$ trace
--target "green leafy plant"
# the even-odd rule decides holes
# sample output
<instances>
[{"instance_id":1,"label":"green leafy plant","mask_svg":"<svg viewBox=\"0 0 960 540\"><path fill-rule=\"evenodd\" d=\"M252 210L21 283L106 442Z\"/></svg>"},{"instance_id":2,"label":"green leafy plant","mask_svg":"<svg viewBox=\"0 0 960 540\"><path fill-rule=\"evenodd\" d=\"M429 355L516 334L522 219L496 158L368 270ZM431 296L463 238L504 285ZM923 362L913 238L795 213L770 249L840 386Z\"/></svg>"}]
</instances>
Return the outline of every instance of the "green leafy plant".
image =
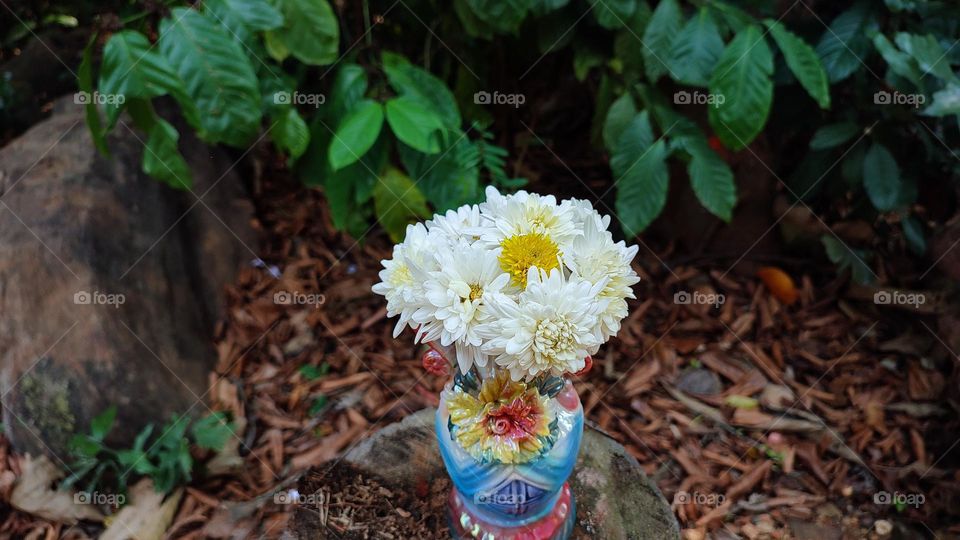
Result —
<instances>
[{"instance_id":1,"label":"green leafy plant","mask_svg":"<svg viewBox=\"0 0 960 540\"><path fill-rule=\"evenodd\" d=\"M146 18L135 20L138 29L124 29L110 35L104 46L96 90L93 85L93 39L87 47L79 74L79 89L111 98L103 108L105 123L95 102L88 105L87 120L98 148L106 152L105 134L115 128L125 110L146 137L142 168L147 174L178 189L192 188L191 172L179 149L180 135L175 126L155 112L153 100L166 96L175 101L186 123L202 141L245 149L267 135L309 186L324 186L335 226L361 237L374 215L394 239L401 238L408 222L479 199L482 173L504 187L521 184L505 173L505 151L490 143L490 135L474 123L465 130L456 100L444 82L400 55L385 52L368 67L347 61L339 63L330 87L311 88L306 82L309 67L327 65L339 60L340 23L327 0L278 0L268 3L245 0L213 0L196 7L175 7L155 24L158 37L153 43L146 37L151 25ZM367 81L370 69L378 74L372 85Z\"/></svg>"},{"instance_id":2,"label":"green leafy plant","mask_svg":"<svg viewBox=\"0 0 960 540\"><path fill-rule=\"evenodd\" d=\"M958 144L956 121L960 108L960 82L953 69L960 59L953 46L960 36L960 6L946 2L905 2L890 0L882 3L860 1L838 12L823 31L816 49L823 61L832 85L856 106L835 110L818 127L810 140L809 149L791 182L802 201L823 205L845 194L851 202L841 218L874 221L890 235L900 237L908 249L919 256L926 252L925 218L917 201L925 180L929 190L944 190L942 179L954 178L959 169L954 149ZM850 267L855 280L867 283L875 276L865 262L875 257L874 250L868 247L854 249L861 261L849 261L850 254L827 246L828 256L842 267ZM897 236L891 225L900 229Z\"/></svg>"},{"instance_id":3,"label":"green leafy plant","mask_svg":"<svg viewBox=\"0 0 960 540\"><path fill-rule=\"evenodd\" d=\"M644 55L645 69L607 70L604 76L615 77L625 91L607 112L603 132L616 134L616 129L607 126L621 121L633 109L640 115L647 111L652 124L640 118L642 138L632 131L621 132L618 138L606 137L604 143L611 156L611 165L618 188L617 207L624 228L630 235L640 232L658 216L665 206L668 181L666 160L671 157L685 163L693 192L706 209L724 221L730 221L737 197L733 172L718 152L719 145L711 140L698 125L678 109L689 106L699 96L715 139L731 150L743 149L763 130L772 107L775 66L782 63L820 107L830 107L830 98L824 70L812 47L771 19L759 21L727 3L710 2L695 9L688 19L678 2L667 0L659 3L647 19L641 6L631 20L632 32L642 32L649 51ZM676 90L672 104L661 93L657 82L665 76L684 89ZM781 51L776 60L769 40ZM653 124L661 135L654 138ZM628 163L628 167L618 167L617 163Z\"/></svg>"},{"instance_id":4,"label":"green leafy plant","mask_svg":"<svg viewBox=\"0 0 960 540\"><path fill-rule=\"evenodd\" d=\"M480 199L482 174L487 174L491 183L505 187L522 186L523 180L509 178L505 170L506 151L491 143L491 135L474 122L465 130L460 108L453 93L442 80L396 53L384 52L374 65L376 78L370 81L366 70L358 64L346 63L339 66L330 89L329 106L321 110L311 122L311 148L298 168L307 185L323 185L330 204L334 225L358 235L364 231L370 218L370 201L378 221L395 241L401 239L409 222L428 217L435 211L445 211ZM390 164L390 155L397 155L399 163Z\"/></svg>"},{"instance_id":5,"label":"green leafy plant","mask_svg":"<svg viewBox=\"0 0 960 540\"><path fill-rule=\"evenodd\" d=\"M325 0L211 0L192 7L173 7L165 17L124 17L124 28L106 39L98 78L94 77L92 39L79 73L81 89L126 95L126 102L104 106L105 120L88 104L88 120L99 148L125 109L146 136L143 170L177 188L190 187L189 168L177 150L181 139L172 124L155 113L152 103L161 96L178 104L184 120L202 140L245 149L261 136L269 138L306 185L324 189L335 227L360 238L375 220L397 241L409 222L479 199L484 183L514 190L525 182L508 174L507 151L493 142L513 119L476 100L474 93L520 82L543 59L563 58L574 78L592 90L592 142L609 156L616 214L626 235L639 234L663 212L674 172L684 169L693 193L707 212L730 222L738 199L737 178L729 162L735 152L753 152L749 145L765 131L785 149L768 168L782 172L790 198L830 214L837 198L851 199L854 213L866 220L892 222L915 254L926 250L924 215L916 213L917 181L932 167L951 177L956 170L953 120L960 111L960 86L951 66L957 62L957 7L946 2L860 1L848 6L817 6L814 20L801 7L784 11L775 4L738 0L511 1L459 0L440 6L428 0L409 0L404 9L393 10L389 2L366 1L360 11L333 7ZM923 97L923 106L874 104L876 92ZM506 49L526 52L519 68L506 57L493 66L490 58ZM410 40L410 29L426 26L426 41ZM391 13L382 27L370 14ZM839 98L856 106L834 107ZM351 33L349 48L338 42ZM905 159L920 152L924 161Z\"/></svg>"},{"instance_id":6,"label":"green leafy plant","mask_svg":"<svg viewBox=\"0 0 960 540\"><path fill-rule=\"evenodd\" d=\"M124 493L132 478L151 477L158 492L167 493L176 487L190 481L196 465L191 450L191 446L214 451L220 451L233 432L223 413L214 413L194 421L185 416L176 416L157 430L155 424L149 424L138 434L130 448L116 449L108 447L104 440L112 429L116 418L117 407L111 407L92 420L89 433L75 435L69 443L73 460L70 469L73 473L61 482L62 490L79 484L85 491L92 492L98 490L115 493Z\"/></svg>"}]
</instances>

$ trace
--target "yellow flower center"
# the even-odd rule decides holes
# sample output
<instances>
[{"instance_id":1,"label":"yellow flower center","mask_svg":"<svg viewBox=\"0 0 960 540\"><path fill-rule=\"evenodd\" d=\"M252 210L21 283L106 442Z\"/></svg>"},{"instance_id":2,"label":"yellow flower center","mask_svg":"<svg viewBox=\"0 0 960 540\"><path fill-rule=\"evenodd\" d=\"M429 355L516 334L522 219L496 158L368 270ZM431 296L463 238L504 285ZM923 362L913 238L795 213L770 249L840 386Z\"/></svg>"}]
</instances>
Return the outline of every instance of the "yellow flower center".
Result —
<instances>
[{"instance_id":1,"label":"yellow flower center","mask_svg":"<svg viewBox=\"0 0 960 540\"><path fill-rule=\"evenodd\" d=\"M472 301L476 300L481 297L484 291L482 287L478 284L470 284L470 290L469 299Z\"/></svg>"},{"instance_id":2,"label":"yellow flower center","mask_svg":"<svg viewBox=\"0 0 960 540\"><path fill-rule=\"evenodd\" d=\"M510 274L512 283L521 288L525 288L527 279L527 272L532 265L547 272L559 266L560 250L556 243L546 235L537 233L530 233L517 235L504 239L501 243L502 251L498 261L503 271Z\"/></svg>"},{"instance_id":3,"label":"yellow flower center","mask_svg":"<svg viewBox=\"0 0 960 540\"><path fill-rule=\"evenodd\" d=\"M405 264L401 264L396 266L390 280L395 284L404 285L410 285L414 283L413 277L408 266Z\"/></svg>"}]
</instances>

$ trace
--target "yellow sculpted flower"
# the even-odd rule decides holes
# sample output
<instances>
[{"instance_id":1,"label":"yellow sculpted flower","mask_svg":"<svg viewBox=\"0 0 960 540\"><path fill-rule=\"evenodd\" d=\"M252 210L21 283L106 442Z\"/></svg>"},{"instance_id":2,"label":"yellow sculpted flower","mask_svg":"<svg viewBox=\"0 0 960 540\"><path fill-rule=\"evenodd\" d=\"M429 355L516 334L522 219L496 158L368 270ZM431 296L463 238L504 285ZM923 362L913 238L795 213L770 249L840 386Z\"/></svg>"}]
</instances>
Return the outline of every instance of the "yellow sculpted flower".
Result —
<instances>
[{"instance_id":1,"label":"yellow sculpted flower","mask_svg":"<svg viewBox=\"0 0 960 540\"><path fill-rule=\"evenodd\" d=\"M528 387L525 383L512 381L508 372L502 372L484 381L478 395L474 396L459 388L455 389L447 403L454 438L465 450L479 460L506 463L521 463L533 460L549 449L551 442L550 420L546 400L535 387Z\"/></svg>"}]
</instances>

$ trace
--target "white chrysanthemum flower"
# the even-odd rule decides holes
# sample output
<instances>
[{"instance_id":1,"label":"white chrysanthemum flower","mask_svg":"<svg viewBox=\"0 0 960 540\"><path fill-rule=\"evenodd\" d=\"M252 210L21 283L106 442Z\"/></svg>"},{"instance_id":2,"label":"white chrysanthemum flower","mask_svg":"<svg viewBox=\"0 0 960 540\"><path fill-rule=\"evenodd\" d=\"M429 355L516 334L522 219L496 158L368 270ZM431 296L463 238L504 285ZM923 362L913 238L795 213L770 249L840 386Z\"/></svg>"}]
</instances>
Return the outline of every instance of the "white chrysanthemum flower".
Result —
<instances>
[{"instance_id":1,"label":"white chrysanthemum flower","mask_svg":"<svg viewBox=\"0 0 960 540\"><path fill-rule=\"evenodd\" d=\"M532 268L528 276L526 288L516 300L501 295L493 301L497 319L480 330L482 335L489 338L483 348L484 352L496 356L495 361L498 366L509 370L514 380L529 379L543 373L561 374L582 370L587 355L594 354L602 343L597 326L597 315L605 308L604 301L598 300L599 293L606 285L605 279L593 284L577 276L566 279L561 269L555 269L547 273Z\"/></svg>"},{"instance_id":2,"label":"white chrysanthemum flower","mask_svg":"<svg viewBox=\"0 0 960 540\"><path fill-rule=\"evenodd\" d=\"M425 225L432 234L439 234L446 238L452 246L462 243L472 244L479 239L477 231L481 224L480 210L478 205L464 205L455 210L448 210L444 215L436 214L433 219L427 221Z\"/></svg>"},{"instance_id":3,"label":"white chrysanthemum flower","mask_svg":"<svg viewBox=\"0 0 960 540\"><path fill-rule=\"evenodd\" d=\"M611 233L602 228L602 222L590 218L583 223L583 235L575 239L563 255L564 264L575 274L594 284L602 282L607 283L599 294L599 298L606 301L604 310L600 312L597 322L604 342L619 331L622 319L628 315L626 298L636 298L631 287L641 280L630 265L638 250L636 245L627 248L623 240L614 244Z\"/></svg>"},{"instance_id":4,"label":"white chrysanthemum flower","mask_svg":"<svg viewBox=\"0 0 960 540\"><path fill-rule=\"evenodd\" d=\"M588 200L572 198L561 201L560 208L569 208L574 224L581 231L588 221L596 223L597 230L605 231L608 229L611 219L609 215L601 215Z\"/></svg>"},{"instance_id":5,"label":"white chrysanthemum flower","mask_svg":"<svg viewBox=\"0 0 960 540\"><path fill-rule=\"evenodd\" d=\"M551 195L543 196L526 192L522 190L512 195L501 195L493 186L486 188L487 202L480 205L481 216L487 221L482 240L492 245L499 245L503 239L515 236L531 234L544 235L559 245L564 245L580 233L574 222L573 207L558 205L555 198Z\"/></svg>"},{"instance_id":6,"label":"white chrysanthemum flower","mask_svg":"<svg viewBox=\"0 0 960 540\"><path fill-rule=\"evenodd\" d=\"M423 286L430 274L438 268L436 257L437 241L436 236L432 237L422 223L407 226L405 240L394 247L392 259L380 261L384 268L379 274L381 282L374 285L372 289L374 293L384 295L387 301L387 317L400 316L394 329L393 337L399 336L405 326L409 323L413 328L412 317L414 313L425 301L425 291Z\"/></svg>"},{"instance_id":7,"label":"white chrysanthemum flower","mask_svg":"<svg viewBox=\"0 0 960 540\"><path fill-rule=\"evenodd\" d=\"M553 196L542 196L521 191L511 195L501 195L493 186L486 189L487 202L481 204L480 209L483 225L475 231L481 238L481 243L490 248L500 248L500 267L511 275L511 284L517 290L524 290L529 269L533 267L546 271L561 267L560 258L564 248L581 233L574 223L572 206L559 206Z\"/></svg>"},{"instance_id":8,"label":"white chrysanthemum flower","mask_svg":"<svg viewBox=\"0 0 960 540\"><path fill-rule=\"evenodd\" d=\"M486 366L486 357L481 350L483 340L477 329L492 318L490 303L509 282L509 276L500 269L496 252L483 247L461 245L451 251L439 256L439 269L431 273L431 278L424 285L426 302L413 314L413 320L420 325L417 335L417 341L429 342L438 341L444 346L455 345L460 369L465 374L473 365Z\"/></svg>"}]
</instances>

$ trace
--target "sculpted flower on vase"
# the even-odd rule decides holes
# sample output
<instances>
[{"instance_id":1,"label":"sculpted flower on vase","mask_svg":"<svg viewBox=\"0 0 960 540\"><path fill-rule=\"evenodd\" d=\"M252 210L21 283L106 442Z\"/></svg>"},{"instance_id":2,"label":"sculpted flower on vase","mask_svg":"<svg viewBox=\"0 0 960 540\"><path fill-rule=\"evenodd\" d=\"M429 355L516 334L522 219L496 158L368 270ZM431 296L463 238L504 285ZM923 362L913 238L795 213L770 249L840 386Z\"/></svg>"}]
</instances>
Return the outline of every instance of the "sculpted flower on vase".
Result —
<instances>
[{"instance_id":1,"label":"sculpted flower on vase","mask_svg":"<svg viewBox=\"0 0 960 540\"><path fill-rule=\"evenodd\" d=\"M451 435L461 446L481 462L518 463L530 461L542 454L552 444L551 433L552 412L545 397L541 395L538 389L521 382L512 381L507 373L501 372L496 376L483 382L479 392L476 396L458 386L447 400L447 406L450 413Z\"/></svg>"}]
</instances>

